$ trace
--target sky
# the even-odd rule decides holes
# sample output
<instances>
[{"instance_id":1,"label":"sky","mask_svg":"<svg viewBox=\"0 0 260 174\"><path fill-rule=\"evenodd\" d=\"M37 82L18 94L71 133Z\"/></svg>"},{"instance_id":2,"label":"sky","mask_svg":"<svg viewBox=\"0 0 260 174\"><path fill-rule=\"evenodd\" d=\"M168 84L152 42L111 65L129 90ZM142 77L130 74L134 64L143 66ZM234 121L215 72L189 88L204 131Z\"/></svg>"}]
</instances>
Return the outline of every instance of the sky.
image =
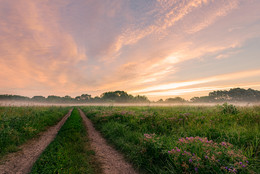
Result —
<instances>
[{"instance_id":1,"label":"sky","mask_svg":"<svg viewBox=\"0 0 260 174\"><path fill-rule=\"evenodd\" d=\"M214 90L222 90L236 87L260 89L260 0L25 0L0 0L0 94L17 94L31 97L37 95L57 95L62 96L69 95L73 97L86 93L96 96L108 91L123 90L133 95L146 95L150 100L155 100L178 96L188 99L194 96L203 96Z\"/></svg>"}]
</instances>

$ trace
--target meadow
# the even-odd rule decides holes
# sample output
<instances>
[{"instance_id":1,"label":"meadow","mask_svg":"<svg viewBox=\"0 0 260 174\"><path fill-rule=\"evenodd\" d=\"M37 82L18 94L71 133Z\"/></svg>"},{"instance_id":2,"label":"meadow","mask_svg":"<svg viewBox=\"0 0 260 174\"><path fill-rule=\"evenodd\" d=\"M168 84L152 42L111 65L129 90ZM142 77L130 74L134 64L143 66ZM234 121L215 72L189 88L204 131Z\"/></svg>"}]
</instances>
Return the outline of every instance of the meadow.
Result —
<instances>
[{"instance_id":1,"label":"meadow","mask_svg":"<svg viewBox=\"0 0 260 174\"><path fill-rule=\"evenodd\" d=\"M102 134L107 139L110 144L123 153L127 160L143 173L259 173L259 136L260 106L244 107L238 107L227 104L214 106L185 106L163 107L112 107L103 107L101 106L81 107L87 117L91 119L95 126Z\"/></svg>"},{"instance_id":2,"label":"meadow","mask_svg":"<svg viewBox=\"0 0 260 174\"><path fill-rule=\"evenodd\" d=\"M50 107L31 106L27 107L0 107L0 159L7 153L14 152L18 150L20 145L37 136L40 132L44 131L49 127L56 124L69 110L71 108L65 107Z\"/></svg>"}]
</instances>

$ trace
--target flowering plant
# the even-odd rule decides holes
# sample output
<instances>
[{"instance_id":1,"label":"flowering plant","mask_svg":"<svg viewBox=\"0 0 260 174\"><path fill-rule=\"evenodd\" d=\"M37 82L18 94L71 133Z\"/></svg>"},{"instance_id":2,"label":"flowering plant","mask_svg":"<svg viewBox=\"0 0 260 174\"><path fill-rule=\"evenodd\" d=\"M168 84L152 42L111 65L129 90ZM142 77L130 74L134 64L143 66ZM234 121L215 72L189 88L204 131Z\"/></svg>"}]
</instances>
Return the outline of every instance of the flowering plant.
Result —
<instances>
[{"instance_id":1,"label":"flowering plant","mask_svg":"<svg viewBox=\"0 0 260 174\"><path fill-rule=\"evenodd\" d=\"M243 172L247 173L249 171L247 158L243 154L242 156L242 151L234 149L232 144L225 142L217 143L211 140L208 140L207 137L187 137L185 138L180 138L176 145L176 147L167 152L172 160L172 161L176 168L185 172L205 172L210 171L216 173L232 173Z\"/></svg>"}]
</instances>

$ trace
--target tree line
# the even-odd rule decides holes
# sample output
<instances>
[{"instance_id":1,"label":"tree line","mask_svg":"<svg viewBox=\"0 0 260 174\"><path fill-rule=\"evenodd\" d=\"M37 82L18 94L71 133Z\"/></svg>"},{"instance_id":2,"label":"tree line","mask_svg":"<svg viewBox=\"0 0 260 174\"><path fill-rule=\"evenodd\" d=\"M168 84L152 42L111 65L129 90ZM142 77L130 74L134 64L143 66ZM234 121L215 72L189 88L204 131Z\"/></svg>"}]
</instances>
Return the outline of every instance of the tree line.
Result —
<instances>
[{"instance_id":1,"label":"tree line","mask_svg":"<svg viewBox=\"0 0 260 174\"><path fill-rule=\"evenodd\" d=\"M42 102L53 103L100 103L104 102L129 103L146 103L150 102L146 96L139 95L135 96L131 95L124 91L121 91L117 90L119 91L107 92L101 94L101 96L92 97L90 94L83 94L74 98L72 97L67 95L63 97L58 96L54 95L49 95L48 97L40 96L33 96L32 98L16 95L0 95L0 100L4 100L23 101Z\"/></svg>"},{"instance_id":2,"label":"tree line","mask_svg":"<svg viewBox=\"0 0 260 174\"><path fill-rule=\"evenodd\" d=\"M191 102L231 102L260 102L260 91L249 88L250 89L237 88L233 88L229 90L219 90L211 92L210 92L208 96L196 97L191 98Z\"/></svg>"},{"instance_id":3,"label":"tree line","mask_svg":"<svg viewBox=\"0 0 260 174\"><path fill-rule=\"evenodd\" d=\"M151 102L146 96L142 95L133 96L124 91L115 91L105 92L99 96L92 97L90 94L83 94L74 98L67 95L63 97L52 95L47 96L49 97L39 96L35 96L31 98L23 96L15 95L0 95L0 100L28 101L37 102L60 103L98 103L107 102L112 103L110 102L123 103L147 103ZM207 96L195 97L191 98L190 101L184 99L180 97L168 98L164 100L160 99L154 103L205 103L228 102L260 102L260 91L249 88L250 89L233 88L229 90L219 90L211 92Z\"/></svg>"}]
</instances>

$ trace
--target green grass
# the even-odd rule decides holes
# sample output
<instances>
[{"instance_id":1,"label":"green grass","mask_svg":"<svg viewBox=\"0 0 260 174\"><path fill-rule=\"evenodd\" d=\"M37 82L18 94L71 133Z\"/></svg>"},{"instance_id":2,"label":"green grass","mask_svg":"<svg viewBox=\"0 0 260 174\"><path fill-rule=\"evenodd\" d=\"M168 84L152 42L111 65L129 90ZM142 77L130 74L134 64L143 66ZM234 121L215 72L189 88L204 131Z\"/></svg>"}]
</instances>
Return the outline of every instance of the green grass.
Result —
<instances>
[{"instance_id":1,"label":"green grass","mask_svg":"<svg viewBox=\"0 0 260 174\"><path fill-rule=\"evenodd\" d=\"M82 122L82 119L79 114L78 110L74 109L71 116L68 119L58 133L57 137L55 139L45 150L40 157L36 162L33 167L31 173L47 174L52 173L71 173L75 174L79 173L89 173L87 174L96 173L100 173L100 168L99 168L94 156L94 151L90 150L89 142L88 142L86 130Z\"/></svg>"},{"instance_id":2,"label":"green grass","mask_svg":"<svg viewBox=\"0 0 260 174\"><path fill-rule=\"evenodd\" d=\"M175 106L173 107L82 107L82 109L93 122L96 128L101 131L105 138L119 150L139 169L146 173L196 173L196 170L201 173L205 173L210 171L213 173L228 173L226 168L238 171L240 173L259 172L259 136L260 106L250 107L237 107L236 113L223 112L226 106L205 107L207 106ZM186 137L197 137L196 139L186 140ZM175 151L180 148L180 153ZM193 154L189 156L189 153Z\"/></svg>"},{"instance_id":3,"label":"green grass","mask_svg":"<svg viewBox=\"0 0 260 174\"><path fill-rule=\"evenodd\" d=\"M46 130L50 126L55 125L69 110L69 108L61 107L0 107L0 158L2 158L5 154L16 151L18 150L20 145L24 143L28 140L32 138L37 136L39 132Z\"/></svg>"}]
</instances>

